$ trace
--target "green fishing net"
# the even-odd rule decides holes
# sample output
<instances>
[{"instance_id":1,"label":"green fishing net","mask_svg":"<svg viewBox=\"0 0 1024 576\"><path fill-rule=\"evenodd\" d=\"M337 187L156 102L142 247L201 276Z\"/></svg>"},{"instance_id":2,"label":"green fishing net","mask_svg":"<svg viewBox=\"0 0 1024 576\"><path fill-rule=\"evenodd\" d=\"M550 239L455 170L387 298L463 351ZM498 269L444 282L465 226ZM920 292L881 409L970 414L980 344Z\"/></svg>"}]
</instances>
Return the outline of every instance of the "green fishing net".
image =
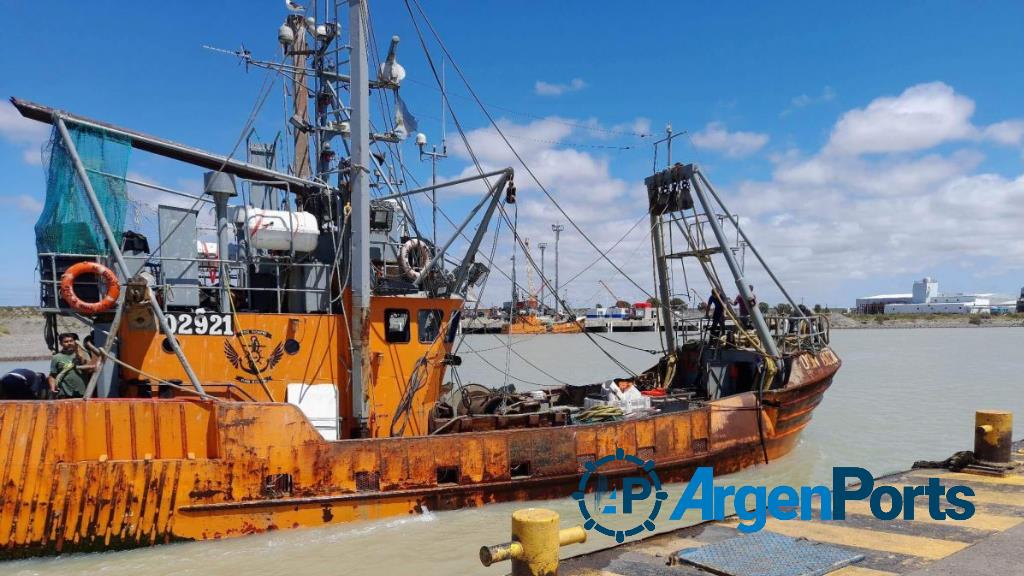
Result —
<instances>
[{"instance_id":1,"label":"green fishing net","mask_svg":"<svg viewBox=\"0 0 1024 576\"><path fill-rule=\"evenodd\" d=\"M35 226L37 250L41 253L104 255L110 251L98 219L90 204L87 194L59 132L55 126L46 149L48 158L47 187L44 208ZM130 139L99 130L80 126L68 122L67 127L78 154L86 168L88 176L106 219L115 237L120 239L124 231L128 202L125 178L131 147Z\"/></svg>"}]
</instances>

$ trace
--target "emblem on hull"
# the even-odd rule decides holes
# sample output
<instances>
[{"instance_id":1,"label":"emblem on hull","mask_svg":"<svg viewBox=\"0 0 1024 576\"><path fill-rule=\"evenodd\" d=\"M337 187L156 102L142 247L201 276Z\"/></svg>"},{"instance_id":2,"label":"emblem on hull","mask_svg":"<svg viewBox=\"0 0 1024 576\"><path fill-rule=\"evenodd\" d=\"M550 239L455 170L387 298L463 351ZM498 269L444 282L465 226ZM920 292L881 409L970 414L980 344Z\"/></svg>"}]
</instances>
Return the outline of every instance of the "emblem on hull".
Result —
<instances>
[{"instance_id":1,"label":"emblem on hull","mask_svg":"<svg viewBox=\"0 0 1024 576\"><path fill-rule=\"evenodd\" d=\"M258 383L260 378L265 381L273 380L269 374L284 356L284 343L280 342L267 354L272 344L272 334L263 330L242 330L237 334L242 346L241 353L234 347L230 338L224 340L224 350L225 356L232 366L256 378L249 378L241 375L235 376L236 380L242 383Z\"/></svg>"}]
</instances>

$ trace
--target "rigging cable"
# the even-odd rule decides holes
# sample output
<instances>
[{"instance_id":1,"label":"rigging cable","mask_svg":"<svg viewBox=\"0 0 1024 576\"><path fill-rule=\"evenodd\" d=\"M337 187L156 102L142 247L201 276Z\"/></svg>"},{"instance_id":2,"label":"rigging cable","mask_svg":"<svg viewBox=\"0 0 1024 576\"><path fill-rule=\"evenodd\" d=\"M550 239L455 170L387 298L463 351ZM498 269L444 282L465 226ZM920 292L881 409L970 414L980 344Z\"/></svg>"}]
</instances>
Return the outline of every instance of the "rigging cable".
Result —
<instances>
[{"instance_id":1,"label":"rigging cable","mask_svg":"<svg viewBox=\"0 0 1024 576\"><path fill-rule=\"evenodd\" d=\"M412 0L438 45L442 50L478 106L509 149L524 168L537 186L580 235L619 273L648 297L653 297L648 291L634 280L619 266L606 255L567 213L544 185L512 144L472 87L428 18L417 0ZM410 0L405 0L405 4L413 20L414 25L426 52L426 47L419 28L412 11ZM428 53L428 60L436 76L436 70ZM458 120L454 118L457 126L461 130Z\"/></svg>"},{"instance_id":2,"label":"rigging cable","mask_svg":"<svg viewBox=\"0 0 1024 576\"><path fill-rule=\"evenodd\" d=\"M547 197L571 223L590 245L596 250L618 271L645 294L650 295L643 287L638 284L608 258L565 212L543 185L501 131L497 124L479 101L461 70L455 62L417 2L417 8L440 46L466 86L474 96L482 110L502 137L506 144L531 176L534 181L544 192ZM413 13L409 0L405 0L405 5L409 13L420 43L438 86L443 87L435 65L428 49L418 22ZM448 108L462 141L478 172L481 176L484 172L478 157L470 144L461 122L447 100ZM587 337L609 359L627 373L636 377L636 373L617 359L606 350L588 333L584 332ZM498 207L503 219L511 226L508 215L504 207L499 202ZM540 270L526 249L522 246L531 266L536 270ZM556 292L555 297L568 311L569 307L562 301ZM516 242L522 245L522 240L515 235ZM489 180L484 179L485 184L490 188Z\"/></svg>"}]
</instances>

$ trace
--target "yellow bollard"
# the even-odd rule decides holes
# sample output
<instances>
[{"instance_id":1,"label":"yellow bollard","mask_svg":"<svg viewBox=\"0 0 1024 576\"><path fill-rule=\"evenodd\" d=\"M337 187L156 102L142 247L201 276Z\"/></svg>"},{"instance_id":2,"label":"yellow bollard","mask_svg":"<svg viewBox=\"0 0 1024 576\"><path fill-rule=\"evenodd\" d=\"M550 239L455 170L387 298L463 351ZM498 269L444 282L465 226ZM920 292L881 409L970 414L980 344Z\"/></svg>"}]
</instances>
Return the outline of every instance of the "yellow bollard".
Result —
<instances>
[{"instance_id":1,"label":"yellow bollard","mask_svg":"<svg viewBox=\"0 0 1024 576\"><path fill-rule=\"evenodd\" d=\"M975 458L985 463L998 464L1012 463L1011 456L1012 434L1012 413L1008 411L983 410L976 412L975 443L974 448Z\"/></svg>"},{"instance_id":2,"label":"yellow bollard","mask_svg":"<svg viewBox=\"0 0 1024 576\"><path fill-rule=\"evenodd\" d=\"M480 559L485 567L504 560L512 560L512 576L553 576L558 573L559 547L586 541L586 531L580 526L559 531L559 515L551 510L539 508L530 508L515 511L512 515L512 542L498 545L480 547Z\"/></svg>"}]
</instances>

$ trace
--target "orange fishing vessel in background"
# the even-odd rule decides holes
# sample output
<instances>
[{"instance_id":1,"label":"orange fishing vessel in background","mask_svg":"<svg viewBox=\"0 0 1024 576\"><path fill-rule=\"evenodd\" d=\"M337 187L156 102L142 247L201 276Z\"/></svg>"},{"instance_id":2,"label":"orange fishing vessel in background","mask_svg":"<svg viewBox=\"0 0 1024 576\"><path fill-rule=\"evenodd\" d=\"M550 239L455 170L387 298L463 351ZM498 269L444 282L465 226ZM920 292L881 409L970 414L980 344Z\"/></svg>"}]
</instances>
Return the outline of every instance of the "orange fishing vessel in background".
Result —
<instances>
[{"instance_id":1,"label":"orange fishing vessel in background","mask_svg":"<svg viewBox=\"0 0 1024 576\"><path fill-rule=\"evenodd\" d=\"M521 289L516 280L516 256L514 251L512 259L512 300L508 303L509 321L501 326L501 333L513 335L566 334L584 333L583 320L565 317L559 314L551 316L545 314L550 312L534 288L532 268L527 266L527 282L525 297L521 297ZM533 262L528 238L523 238L522 245L524 254L529 263ZM556 280L555 288L556 298L558 285ZM564 310L571 312L567 306Z\"/></svg>"},{"instance_id":2,"label":"orange fishing vessel in background","mask_svg":"<svg viewBox=\"0 0 1024 576\"><path fill-rule=\"evenodd\" d=\"M1 390L9 399L0 400L0 558L128 548L179 541L203 540L518 500L568 496L588 463L620 448L651 461L667 481L687 479L697 466L713 466L717 475L783 456L792 449L841 363L828 346L828 326L818 317L764 318L754 306L751 322L665 330L663 357L639 374L620 362L622 385L657 392L642 409L623 406L613 421L594 422L587 401L600 400L604 384L587 382L527 393L463 383L457 378L460 311L471 288L482 289L494 262L479 251L492 222L517 201L511 167L413 189L394 180L389 159L413 126L398 93L406 72L397 62L398 37L371 76L364 1L351 0L347 24L330 19L325 9L289 15L278 33L288 63L265 62L239 52L246 64L288 77L294 97L289 123L294 155L282 169L275 143L248 142L244 161L19 99L11 100L22 116L53 125L46 204L37 228L42 309L50 320L46 338L54 344L57 315L77 317L90 325L97 367L81 400L12 399L19 390ZM695 255L714 291L726 291L711 258L721 256L736 287L746 296L746 283L727 246L722 222L735 222L697 165L674 164L646 180L663 318L671 319L668 264ZM418 229L409 198L476 182L484 192L444 244L435 245ZM159 155L206 170L201 197L128 178L127 160L131 150ZM126 227L127 184L188 198L187 203L159 206L157 243ZM371 134L370 91L393 103L397 116L376 115ZM676 226L687 244L676 251L661 231ZM201 237L207 208L212 206L215 242ZM347 63L337 58L341 38L352 52ZM692 226L710 227L715 235L694 234Z\"/></svg>"}]
</instances>

